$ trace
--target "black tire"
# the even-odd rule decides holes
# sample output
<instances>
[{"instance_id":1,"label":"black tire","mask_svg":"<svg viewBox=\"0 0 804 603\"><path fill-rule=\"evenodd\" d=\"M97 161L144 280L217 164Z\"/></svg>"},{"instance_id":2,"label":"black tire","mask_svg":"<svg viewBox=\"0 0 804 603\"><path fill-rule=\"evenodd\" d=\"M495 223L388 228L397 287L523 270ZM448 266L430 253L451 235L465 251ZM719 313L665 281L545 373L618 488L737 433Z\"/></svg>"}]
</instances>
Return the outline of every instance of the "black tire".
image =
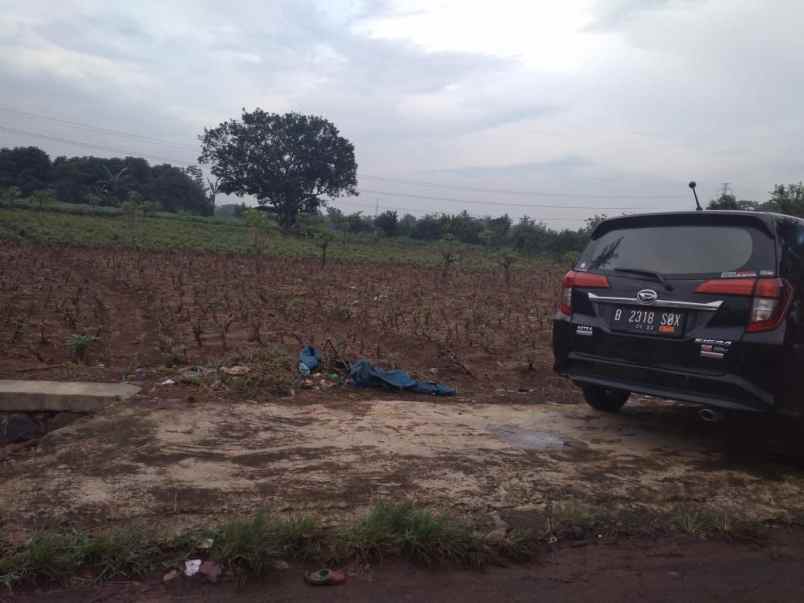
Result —
<instances>
[{"instance_id":1,"label":"black tire","mask_svg":"<svg viewBox=\"0 0 804 603\"><path fill-rule=\"evenodd\" d=\"M582 387L584 396L587 403L596 410L612 413L618 412L625 404L630 396L630 392L621 390L605 388L600 386L586 385Z\"/></svg>"}]
</instances>

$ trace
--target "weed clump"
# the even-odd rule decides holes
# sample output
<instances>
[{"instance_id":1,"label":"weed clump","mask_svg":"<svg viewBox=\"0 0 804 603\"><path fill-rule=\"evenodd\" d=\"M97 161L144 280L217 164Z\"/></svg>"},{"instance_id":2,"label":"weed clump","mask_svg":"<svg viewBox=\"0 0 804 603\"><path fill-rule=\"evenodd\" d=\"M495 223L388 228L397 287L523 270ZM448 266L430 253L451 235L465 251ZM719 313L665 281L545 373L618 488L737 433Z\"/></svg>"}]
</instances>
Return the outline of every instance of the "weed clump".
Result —
<instances>
[{"instance_id":1,"label":"weed clump","mask_svg":"<svg viewBox=\"0 0 804 603\"><path fill-rule=\"evenodd\" d=\"M3 547L11 553L0 559L0 583L9 588L18 583L64 583L75 580L87 570L99 582L114 578L131 578L145 575L154 570L158 561L160 550L146 532L133 528L114 530L94 536L76 530L62 531L44 531L34 535L26 544L18 547Z\"/></svg>"},{"instance_id":2,"label":"weed clump","mask_svg":"<svg viewBox=\"0 0 804 603\"><path fill-rule=\"evenodd\" d=\"M466 524L447 515L420 508L411 502L380 502L372 508L364 518L345 532L343 542L349 553L366 560L379 560L388 556L400 556L413 562L429 566L446 561L469 567L478 567L489 561L490 552L482 538Z\"/></svg>"},{"instance_id":3,"label":"weed clump","mask_svg":"<svg viewBox=\"0 0 804 603\"><path fill-rule=\"evenodd\" d=\"M272 519L263 513L259 513L253 518L226 522L214 535L214 545L211 551L212 558L220 562L229 570L242 579L251 576L259 576L268 573L276 561L288 558L306 560L318 558L320 554L323 538L320 526L310 517L296 517L288 519Z\"/></svg>"}]
</instances>

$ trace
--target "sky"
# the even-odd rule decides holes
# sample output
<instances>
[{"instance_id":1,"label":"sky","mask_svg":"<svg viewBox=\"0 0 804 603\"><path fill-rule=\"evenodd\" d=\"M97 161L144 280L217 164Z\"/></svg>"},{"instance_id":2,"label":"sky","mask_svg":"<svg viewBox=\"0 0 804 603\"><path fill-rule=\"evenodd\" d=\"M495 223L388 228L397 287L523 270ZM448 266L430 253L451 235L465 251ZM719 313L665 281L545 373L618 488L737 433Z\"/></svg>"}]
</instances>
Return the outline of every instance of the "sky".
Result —
<instances>
[{"instance_id":1,"label":"sky","mask_svg":"<svg viewBox=\"0 0 804 603\"><path fill-rule=\"evenodd\" d=\"M235 3L199 0L121 2L116 0L0 1L0 146L36 145L55 155L139 156L180 165L197 163L201 130L240 115L242 108L309 113L326 116L356 147L360 196L334 201L343 211L456 212L465 209L476 215L528 215L555 228L579 226L589 215L693 208L687 181L695 179L703 202L714 197L726 182L740 199L766 200L774 184L804 180L804 4L798 0L382 0L245 0Z\"/></svg>"}]
</instances>

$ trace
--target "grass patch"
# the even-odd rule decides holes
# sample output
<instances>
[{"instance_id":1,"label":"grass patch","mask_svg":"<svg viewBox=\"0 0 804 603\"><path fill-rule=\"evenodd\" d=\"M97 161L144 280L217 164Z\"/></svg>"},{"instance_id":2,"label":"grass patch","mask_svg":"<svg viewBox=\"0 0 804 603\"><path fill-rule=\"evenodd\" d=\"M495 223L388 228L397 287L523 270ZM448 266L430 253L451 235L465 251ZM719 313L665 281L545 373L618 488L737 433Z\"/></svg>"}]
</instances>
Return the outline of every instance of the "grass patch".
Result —
<instances>
[{"instance_id":1,"label":"grass patch","mask_svg":"<svg viewBox=\"0 0 804 603\"><path fill-rule=\"evenodd\" d=\"M367 560L377 561L390 556L397 556L429 566L445 561L457 563L464 566L477 567L489 561L489 550L485 542L466 524L452 517L417 507L412 502L381 502L374 506L365 517L343 533L343 543L349 554Z\"/></svg>"},{"instance_id":2,"label":"grass patch","mask_svg":"<svg viewBox=\"0 0 804 603\"><path fill-rule=\"evenodd\" d=\"M311 560L320 558L323 536L320 526L310 517L298 517L287 519L279 519L269 518L265 513L258 513L254 518L229 521L213 533L214 545L210 553L212 558L221 563L234 574L243 579L268 573L276 561L287 559Z\"/></svg>"},{"instance_id":3,"label":"grass patch","mask_svg":"<svg viewBox=\"0 0 804 603\"><path fill-rule=\"evenodd\" d=\"M621 537L657 537L681 534L698 538L722 538L757 540L765 524L750 522L724 512L700 506L680 506L661 512L642 509L601 509L573 501L549 504L545 512L542 525L537 517L533 530L510 530L491 539L492 534L454 516L420 507L411 501L379 502L353 524L327 531L311 517L273 517L264 512L250 518L229 520L216 528L189 531L167 541L154 538L150 532L131 527L93 534L73 530L39 532L21 547L3 546L0 561L0 584L10 588L24 583L37 585L97 582L138 577L169 568L181 568L184 560L192 558L213 559L222 565L228 575L241 582L273 572L278 560L342 564L353 559L377 563L388 558L400 558L429 567L444 563L471 568L510 561L525 562L533 559L544 544L558 541ZM199 545L212 538L212 547Z\"/></svg>"},{"instance_id":4,"label":"grass patch","mask_svg":"<svg viewBox=\"0 0 804 603\"><path fill-rule=\"evenodd\" d=\"M114 578L131 578L145 575L154 570L160 555L160 549L146 533L134 528L114 530L93 536L76 530L64 531L47 531L36 534L23 546L11 549L11 553L0 559L0 583L10 588L19 582L40 583L63 583L78 580L87 575L100 582Z\"/></svg>"},{"instance_id":5,"label":"grass patch","mask_svg":"<svg viewBox=\"0 0 804 603\"><path fill-rule=\"evenodd\" d=\"M38 210L0 207L0 239L28 244L69 245L92 247L133 247L149 250L201 250L218 253L252 254L256 252L250 228L243 220L159 213L143 218L135 227L120 211L115 208L103 208L99 211L77 211L71 206L62 211ZM330 260L405 263L418 266L441 267L444 261L439 242L418 241L401 238L379 238L367 236L350 236L348 241L335 241L327 248ZM287 235L272 229L264 253L270 256L319 258L322 251L314 238ZM456 244L462 270L473 271L500 270L499 253L476 245ZM547 258L530 257L518 257L513 270L534 270L553 261Z\"/></svg>"}]
</instances>

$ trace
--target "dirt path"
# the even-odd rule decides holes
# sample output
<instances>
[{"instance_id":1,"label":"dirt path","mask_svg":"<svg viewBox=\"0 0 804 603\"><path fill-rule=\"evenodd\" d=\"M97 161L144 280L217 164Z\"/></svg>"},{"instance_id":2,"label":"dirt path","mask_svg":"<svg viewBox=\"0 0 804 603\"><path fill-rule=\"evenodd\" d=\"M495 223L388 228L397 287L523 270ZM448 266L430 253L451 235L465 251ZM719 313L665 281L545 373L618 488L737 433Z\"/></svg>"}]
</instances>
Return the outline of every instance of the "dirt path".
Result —
<instances>
[{"instance_id":1,"label":"dirt path","mask_svg":"<svg viewBox=\"0 0 804 603\"><path fill-rule=\"evenodd\" d=\"M322 601L365 602L382 600L389 603L411 601L421 602L460 601L467 603L482 602L566 601L668 603L705 601L752 602L796 602L804 600L804 573L800 562L804 553L804 531L776 535L762 546L685 540L661 543L638 542L562 549L547 555L538 563L528 566L490 569L484 572L430 571L400 563L387 565L353 577L341 587L313 588L302 583L301 568L293 568L261 584L253 584L239 590L232 585L206 585L182 580L165 587L157 577L143 583L110 585L89 591L21 594L11 600L22 602L42 601L50 603L103 602L107 601L165 603L175 601L193 602L261 602Z\"/></svg>"},{"instance_id":2,"label":"dirt path","mask_svg":"<svg viewBox=\"0 0 804 603\"><path fill-rule=\"evenodd\" d=\"M586 513L626 509L636 521L646 512L688 508L690 517L679 517L686 531L696 533L701 509L742 521L784 521L804 517L804 471L794 463L776 458L754 445L767 439L755 423L745 432L732 425L703 425L689 407L648 400L633 401L620 416L600 414L583 405L535 404L497 405L405 400L334 400L324 403L192 403L170 397L170 387L158 388L161 398L141 398L47 435L38 446L0 464L0 521L19 535L50 524L96 527L122 521L162 522L168 527L203 525L227 513L249 513L266 508L278 513L312 513L327 522L345 521L382 497L407 497L464 515L504 520L513 527L544 528L543 516L548 507L582 523ZM738 455L730 442L737 438L742 448Z\"/></svg>"}]
</instances>

